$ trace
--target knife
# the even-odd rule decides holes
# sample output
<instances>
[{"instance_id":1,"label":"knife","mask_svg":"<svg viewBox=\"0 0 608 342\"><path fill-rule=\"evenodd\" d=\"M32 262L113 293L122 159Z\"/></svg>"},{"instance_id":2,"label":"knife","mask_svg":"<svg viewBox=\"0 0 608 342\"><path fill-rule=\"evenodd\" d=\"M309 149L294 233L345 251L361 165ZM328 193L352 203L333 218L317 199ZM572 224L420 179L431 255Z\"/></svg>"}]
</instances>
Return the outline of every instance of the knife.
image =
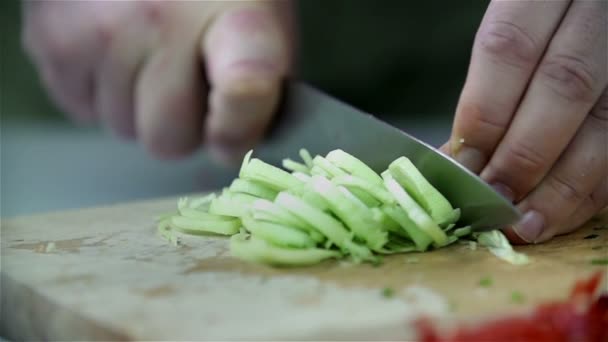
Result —
<instances>
[{"instance_id":1,"label":"knife","mask_svg":"<svg viewBox=\"0 0 608 342\"><path fill-rule=\"evenodd\" d=\"M283 100L272 128L265 143L255 153L262 158L277 165L285 157L297 158L299 149L306 148L314 155L319 154L324 155L333 149L341 149L360 159L377 172L383 172L392 161L401 156L408 157L433 186L437 188L450 202L454 207L461 209L461 223L471 225L473 230L479 231L497 229L516 222L521 215L517 208L476 175L433 147L394 127L374 117L336 99L306 84L295 82L286 84Z\"/></svg>"}]
</instances>

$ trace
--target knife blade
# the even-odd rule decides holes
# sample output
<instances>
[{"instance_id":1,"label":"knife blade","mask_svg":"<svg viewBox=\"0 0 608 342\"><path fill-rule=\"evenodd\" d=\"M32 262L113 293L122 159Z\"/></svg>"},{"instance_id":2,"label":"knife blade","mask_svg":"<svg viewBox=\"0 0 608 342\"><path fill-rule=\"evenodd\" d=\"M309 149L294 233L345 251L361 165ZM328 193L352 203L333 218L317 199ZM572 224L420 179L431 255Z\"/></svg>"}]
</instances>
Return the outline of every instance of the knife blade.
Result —
<instances>
[{"instance_id":1,"label":"knife blade","mask_svg":"<svg viewBox=\"0 0 608 342\"><path fill-rule=\"evenodd\" d=\"M256 150L256 154L268 161L276 164L286 157L297 157L298 150L306 147L313 155L318 154L324 155L334 149L341 149L359 158L377 172L383 172L392 161L401 156L408 157L433 186L437 188L450 202L454 207L461 209L461 223L470 224L475 231L498 229L517 221L521 215L517 208L476 175L433 147L398 129L378 119L303 83L293 82L286 86L283 101L274 124L264 145Z\"/></svg>"}]
</instances>

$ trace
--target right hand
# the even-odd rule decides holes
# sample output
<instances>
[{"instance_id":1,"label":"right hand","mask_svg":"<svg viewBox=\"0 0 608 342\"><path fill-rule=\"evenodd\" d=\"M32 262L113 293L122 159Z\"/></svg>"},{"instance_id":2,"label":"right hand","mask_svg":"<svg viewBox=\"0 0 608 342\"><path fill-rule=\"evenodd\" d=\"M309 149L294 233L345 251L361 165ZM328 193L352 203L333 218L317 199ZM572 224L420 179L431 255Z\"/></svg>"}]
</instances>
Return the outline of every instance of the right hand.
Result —
<instances>
[{"instance_id":1,"label":"right hand","mask_svg":"<svg viewBox=\"0 0 608 342\"><path fill-rule=\"evenodd\" d=\"M291 3L285 0L267 1L220 2L212 1L177 2L169 1L30 1L24 1L24 46L36 65L51 96L63 110L79 121L89 122L99 118L118 135L127 138L137 137L151 153L160 158L176 158L192 153L204 140L216 157L228 162L239 157L261 139L280 98L281 84L291 66L293 41Z\"/></svg>"}]
</instances>

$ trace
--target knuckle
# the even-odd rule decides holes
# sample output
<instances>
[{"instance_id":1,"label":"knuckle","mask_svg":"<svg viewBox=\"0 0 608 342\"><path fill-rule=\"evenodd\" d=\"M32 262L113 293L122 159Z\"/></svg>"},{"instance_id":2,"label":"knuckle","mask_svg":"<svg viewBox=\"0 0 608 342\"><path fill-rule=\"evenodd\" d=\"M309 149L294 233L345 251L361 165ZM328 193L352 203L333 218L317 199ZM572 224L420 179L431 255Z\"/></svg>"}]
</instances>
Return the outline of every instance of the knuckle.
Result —
<instances>
[{"instance_id":1,"label":"knuckle","mask_svg":"<svg viewBox=\"0 0 608 342\"><path fill-rule=\"evenodd\" d=\"M561 199L567 203L582 203L586 195L579 189L583 189L582 188L581 184L575 180L557 175L553 174L548 177L548 184Z\"/></svg>"},{"instance_id":2,"label":"knuckle","mask_svg":"<svg viewBox=\"0 0 608 342\"><path fill-rule=\"evenodd\" d=\"M138 4L140 7L139 9L144 16L150 23L155 24L159 24L163 22L165 18L166 8L168 4L164 1L139 1Z\"/></svg>"},{"instance_id":3,"label":"knuckle","mask_svg":"<svg viewBox=\"0 0 608 342\"><path fill-rule=\"evenodd\" d=\"M492 134L498 136L503 134L508 122L500 115L496 115L495 111L484 109L482 105L468 101L466 103L464 100L458 109L458 113L462 119L462 120L466 122L465 126L474 132L491 132Z\"/></svg>"},{"instance_id":4,"label":"knuckle","mask_svg":"<svg viewBox=\"0 0 608 342\"><path fill-rule=\"evenodd\" d=\"M251 99L256 99L273 98L278 92L278 81L257 77L236 77L224 83L221 87L222 94L229 100L235 100L235 101Z\"/></svg>"},{"instance_id":5,"label":"knuckle","mask_svg":"<svg viewBox=\"0 0 608 342\"><path fill-rule=\"evenodd\" d=\"M509 168L514 169L527 174L531 174L535 175L541 173L547 165L547 161L545 157L534 149L521 142L517 142L510 145L506 151L505 164Z\"/></svg>"},{"instance_id":6,"label":"knuckle","mask_svg":"<svg viewBox=\"0 0 608 342\"><path fill-rule=\"evenodd\" d=\"M546 61L539 66L539 72L546 81L546 84L560 96L570 101L583 102L587 102L592 100L599 80L594 75L592 68L585 58L574 55L561 54L548 57Z\"/></svg>"},{"instance_id":7,"label":"knuckle","mask_svg":"<svg viewBox=\"0 0 608 342\"><path fill-rule=\"evenodd\" d=\"M604 182L600 187L590 194L589 198L595 211L600 211L608 206L608 183Z\"/></svg>"},{"instance_id":8,"label":"knuckle","mask_svg":"<svg viewBox=\"0 0 608 342\"><path fill-rule=\"evenodd\" d=\"M540 50L539 45L535 40L525 29L514 23L502 20L497 20L481 26L476 38L477 45L482 51L507 64L520 67L533 65L537 58Z\"/></svg>"},{"instance_id":9,"label":"knuckle","mask_svg":"<svg viewBox=\"0 0 608 342\"><path fill-rule=\"evenodd\" d=\"M598 124L606 130L608 130L608 87L607 89L600 98L590 113L590 117L595 120Z\"/></svg>"}]
</instances>

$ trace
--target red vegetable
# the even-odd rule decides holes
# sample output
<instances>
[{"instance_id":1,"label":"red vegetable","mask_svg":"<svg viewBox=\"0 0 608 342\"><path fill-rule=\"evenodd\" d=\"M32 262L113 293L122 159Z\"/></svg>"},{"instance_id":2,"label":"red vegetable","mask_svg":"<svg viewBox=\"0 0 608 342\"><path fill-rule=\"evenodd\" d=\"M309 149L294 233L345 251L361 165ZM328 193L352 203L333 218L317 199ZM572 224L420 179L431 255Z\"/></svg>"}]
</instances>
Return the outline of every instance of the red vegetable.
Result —
<instances>
[{"instance_id":1,"label":"red vegetable","mask_svg":"<svg viewBox=\"0 0 608 342\"><path fill-rule=\"evenodd\" d=\"M608 292L596 298L594 295L599 287L603 273L599 272L588 279L579 281L572 290L570 297L567 301L542 304L537 307L531 315L511 317L489 322L478 326L461 328L441 336L427 319L417 323L420 340L424 342L473 341L490 341L497 342L501 341L516 342L522 341L547 342L573 341L608 342Z\"/></svg>"}]
</instances>

